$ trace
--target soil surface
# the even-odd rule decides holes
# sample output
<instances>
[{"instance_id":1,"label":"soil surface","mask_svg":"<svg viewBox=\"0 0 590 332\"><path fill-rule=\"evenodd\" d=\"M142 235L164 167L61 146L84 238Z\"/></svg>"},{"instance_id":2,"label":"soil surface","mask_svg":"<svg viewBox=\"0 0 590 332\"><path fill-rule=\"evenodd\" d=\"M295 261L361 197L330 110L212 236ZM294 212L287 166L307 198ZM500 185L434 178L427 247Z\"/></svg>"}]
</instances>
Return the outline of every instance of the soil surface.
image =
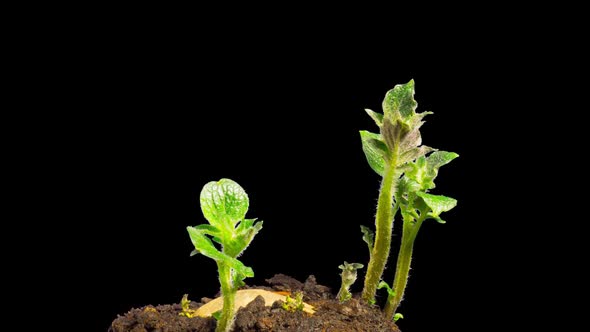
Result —
<instances>
[{"instance_id":1,"label":"soil surface","mask_svg":"<svg viewBox=\"0 0 590 332\"><path fill-rule=\"evenodd\" d=\"M272 307L265 307L263 297L258 297L247 306L240 309L237 313L233 331L238 332L259 332L263 331L284 332L304 331L309 332L382 332L386 331L400 332L395 324L383 316L379 308L375 306L369 306L354 298L342 304L337 300L328 287L317 284L314 276L310 276L304 283L285 275L279 274L266 280L269 286L251 287L255 288L294 293L300 291L304 294L303 301L315 307L316 313L312 315L302 312L290 312L283 309L280 302L275 302ZM213 318L189 318L178 315L181 311L180 303L170 305L148 306L130 311L114 320L108 332L193 332L197 331L214 332L216 323ZM190 306L195 309L212 300L204 297L200 303L192 301Z\"/></svg>"}]
</instances>

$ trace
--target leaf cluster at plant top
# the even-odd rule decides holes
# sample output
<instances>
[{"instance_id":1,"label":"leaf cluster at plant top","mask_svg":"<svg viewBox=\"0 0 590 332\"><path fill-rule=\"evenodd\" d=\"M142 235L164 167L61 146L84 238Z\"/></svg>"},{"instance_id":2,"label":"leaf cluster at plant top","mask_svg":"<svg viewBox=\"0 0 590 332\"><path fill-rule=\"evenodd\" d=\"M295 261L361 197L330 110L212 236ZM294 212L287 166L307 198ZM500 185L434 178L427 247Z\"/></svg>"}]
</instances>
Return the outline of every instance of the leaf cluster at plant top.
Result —
<instances>
[{"instance_id":1,"label":"leaf cluster at plant top","mask_svg":"<svg viewBox=\"0 0 590 332\"><path fill-rule=\"evenodd\" d=\"M424 220L431 219L444 223L440 215L456 206L457 202L454 198L429 193L435 186L434 182L440 168L459 156L455 153L442 151L423 145L420 129L424 123L423 118L431 112L416 113L417 103L414 99L414 80L398 85L386 93L382 106L383 113L365 110L379 128L379 133L360 131L363 151L371 168L382 177L378 200L374 233L368 226L361 226L362 238L369 248L369 262L361 297L368 303L374 304L377 289L386 288L388 296L384 310L386 315L396 321L403 316L396 311L403 297L409 273L414 241ZM244 284L243 279L254 276L253 270L236 259L246 248L262 227L262 222L245 218L249 205L248 194L236 183L228 178L205 185L201 192L200 201L202 212L209 223L187 228L192 242L195 247L193 254L200 253L215 260L218 266L223 302L223 308L217 324L216 332L225 332L231 329L235 312L234 300L237 289ZM394 220L399 211L401 215L403 227L394 280L391 287L381 279L389 258ZM357 271L363 264L345 262L340 266L342 282L337 298L342 302L351 298L350 287L357 279ZM301 293L294 299L288 298L285 307L288 311L304 307ZM183 311L188 318L191 314L186 298L183 298ZM220 251L214 243L222 245Z\"/></svg>"}]
</instances>

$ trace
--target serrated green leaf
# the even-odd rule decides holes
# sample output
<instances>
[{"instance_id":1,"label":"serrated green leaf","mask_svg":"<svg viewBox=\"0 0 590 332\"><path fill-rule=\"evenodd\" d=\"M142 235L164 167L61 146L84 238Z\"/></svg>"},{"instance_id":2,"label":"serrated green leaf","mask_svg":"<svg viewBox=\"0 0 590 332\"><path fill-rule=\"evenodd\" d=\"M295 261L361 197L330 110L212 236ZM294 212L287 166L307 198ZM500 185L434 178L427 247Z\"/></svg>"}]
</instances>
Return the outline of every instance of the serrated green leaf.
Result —
<instances>
[{"instance_id":1,"label":"serrated green leaf","mask_svg":"<svg viewBox=\"0 0 590 332\"><path fill-rule=\"evenodd\" d=\"M220 181L207 183L203 188L201 192L200 199L201 208L204 216L212 225L217 226L221 225L234 227L236 223L244 218L249 206L249 201L248 196L242 187L235 182L229 179L221 179Z\"/></svg>"},{"instance_id":2,"label":"serrated green leaf","mask_svg":"<svg viewBox=\"0 0 590 332\"><path fill-rule=\"evenodd\" d=\"M405 175L421 184L421 190L429 190L435 188L434 180L437 176L440 167L447 164L454 159L458 157L458 154L452 152L440 151L435 151L427 157L422 156L417 158L415 163L409 164L411 169L406 169Z\"/></svg>"},{"instance_id":3,"label":"serrated green leaf","mask_svg":"<svg viewBox=\"0 0 590 332\"><path fill-rule=\"evenodd\" d=\"M383 120L383 114L376 112L373 111L369 109L365 109L366 113L372 118L379 127L381 127Z\"/></svg>"},{"instance_id":4,"label":"serrated green leaf","mask_svg":"<svg viewBox=\"0 0 590 332\"><path fill-rule=\"evenodd\" d=\"M374 245L374 232L369 228L363 225L360 225L362 234L363 232L363 236L362 238L364 242L366 242L369 248L370 255L372 252Z\"/></svg>"},{"instance_id":5,"label":"serrated green leaf","mask_svg":"<svg viewBox=\"0 0 590 332\"><path fill-rule=\"evenodd\" d=\"M395 87L387 92L382 104L385 115L389 114L394 115L395 113L400 114L402 118L407 119L411 118L415 114L415 110L417 107L417 103L414 99L414 81L410 79L409 83L396 85Z\"/></svg>"},{"instance_id":6,"label":"serrated green leaf","mask_svg":"<svg viewBox=\"0 0 590 332\"><path fill-rule=\"evenodd\" d=\"M423 199L424 203L433 211L428 215L434 218L438 217L442 212L446 212L454 208L457 204L457 200L453 199L453 198L441 195L435 195L429 194L422 192L417 192L416 194Z\"/></svg>"},{"instance_id":7,"label":"serrated green leaf","mask_svg":"<svg viewBox=\"0 0 590 332\"><path fill-rule=\"evenodd\" d=\"M443 151L436 151L431 154L427 159L427 163L429 171L437 171L440 167L449 163L460 155L456 154L458 153Z\"/></svg>"},{"instance_id":8,"label":"serrated green leaf","mask_svg":"<svg viewBox=\"0 0 590 332\"><path fill-rule=\"evenodd\" d=\"M253 270L249 267L245 266L243 263L236 259L231 257L226 254L221 252L216 248L208 237L201 231L195 228L196 227L187 227L187 228L191 241L199 253L205 256L213 259L218 262L221 262L234 269L236 273L246 277L253 277L254 275Z\"/></svg>"},{"instance_id":9,"label":"serrated green leaf","mask_svg":"<svg viewBox=\"0 0 590 332\"><path fill-rule=\"evenodd\" d=\"M240 234L250 229L253 225L257 218L253 218L255 219L245 219L240 222L236 229L236 233L239 234Z\"/></svg>"},{"instance_id":10,"label":"serrated green leaf","mask_svg":"<svg viewBox=\"0 0 590 332\"><path fill-rule=\"evenodd\" d=\"M373 133L366 131L360 131L362 146L364 152L367 160L370 166L375 172L381 176L383 176L385 166L385 162L384 155L387 153L382 149L386 148L381 138L381 135ZM380 141L383 144L379 144Z\"/></svg>"},{"instance_id":11,"label":"serrated green leaf","mask_svg":"<svg viewBox=\"0 0 590 332\"><path fill-rule=\"evenodd\" d=\"M226 242L224 246L225 251L231 256L236 257L240 255L249 245L257 233L261 230L263 225L263 221L259 221L253 225L249 223L256 219L251 219L245 224L250 224L248 228L244 228L236 233L235 237L231 240Z\"/></svg>"}]
</instances>

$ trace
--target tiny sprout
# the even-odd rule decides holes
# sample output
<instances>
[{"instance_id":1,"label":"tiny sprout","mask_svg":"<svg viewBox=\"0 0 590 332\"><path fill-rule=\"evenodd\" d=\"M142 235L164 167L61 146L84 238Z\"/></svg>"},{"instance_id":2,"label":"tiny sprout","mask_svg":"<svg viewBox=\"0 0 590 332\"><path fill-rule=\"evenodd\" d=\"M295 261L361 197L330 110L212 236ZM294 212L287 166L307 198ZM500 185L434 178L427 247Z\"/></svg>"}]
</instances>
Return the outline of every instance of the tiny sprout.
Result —
<instances>
[{"instance_id":1,"label":"tiny sprout","mask_svg":"<svg viewBox=\"0 0 590 332\"><path fill-rule=\"evenodd\" d=\"M304 307L303 298L303 294L302 292L298 292L295 294L295 298L291 298L288 294L286 297L285 301L282 305L283 309L290 312L303 311Z\"/></svg>"},{"instance_id":2,"label":"tiny sprout","mask_svg":"<svg viewBox=\"0 0 590 332\"><path fill-rule=\"evenodd\" d=\"M403 314L399 313L396 313L394 316L393 320L396 321L400 320L398 319L402 319L404 318Z\"/></svg>"},{"instance_id":3,"label":"tiny sprout","mask_svg":"<svg viewBox=\"0 0 590 332\"><path fill-rule=\"evenodd\" d=\"M217 321L219 321L221 318L222 310L219 310L214 312L210 315Z\"/></svg>"},{"instance_id":4,"label":"tiny sprout","mask_svg":"<svg viewBox=\"0 0 590 332\"><path fill-rule=\"evenodd\" d=\"M380 281L377 288L380 289L385 288L389 296L391 297L395 296L395 291L384 281Z\"/></svg>"},{"instance_id":5,"label":"tiny sprout","mask_svg":"<svg viewBox=\"0 0 590 332\"><path fill-rule=\"evenodd\" d=\"M337 297L341 303L345 302L352 298L352 295L349 290L352 285L356 281L357 275L357 270L365 267L361 264L357 263L352 263L350 264L345 261L344 264L339 266L340 269L342 269L342 273L340 274L342 278L342 282L341 287L337 295Z\"/></svg>"},{"instance_id":6,"label":"tiny sprout","mask_svg":"<svg viewBox=\"0 0 590 332\"><path fill-rule=\"evenodd\" d=\"M196 310L190 308L190 300L188 300L188 294L184 294L184 295L181 300L181 307L182 311L179 314L179 316L184 316L190 318L196 317Z\"/></svg>"}]
</instances>

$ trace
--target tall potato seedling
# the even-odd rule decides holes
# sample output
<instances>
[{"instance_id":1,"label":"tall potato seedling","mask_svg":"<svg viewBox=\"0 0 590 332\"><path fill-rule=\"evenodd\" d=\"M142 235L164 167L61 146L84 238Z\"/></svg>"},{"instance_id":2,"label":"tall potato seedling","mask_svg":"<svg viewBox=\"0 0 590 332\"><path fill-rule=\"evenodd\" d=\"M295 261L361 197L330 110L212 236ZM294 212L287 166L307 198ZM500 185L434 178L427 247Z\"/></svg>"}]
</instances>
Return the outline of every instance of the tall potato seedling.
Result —
<instances>
[{"instance_id":1,"label":"tall potato seedling","mask_svg":"<svg viewBox=\"0 0 590 332\"><path fill-rule=\"evenodd\" d=\"M367 110L366 111L379 127L380 133L360 132L363 150L372 169L382 177L378 201L375 226L376 230L374 235L368 227L361 226L364 241L369 245L370 258L361 298L372 304L389 256L394 218L400 210L403 221L402 237L393 286L389 294L385 310L386 315L393 318L402 299L408 278L414 241L423 221L427 219L434 219L443 224L440 214L454 208L457 200L444 196L427 193L435 187L434 182L440 167L458 157L457 153L440 151L423 145L419 128L425 123L421 120L431 112L416 113L417 103L414 99L414 80L404 84L397 85L391 90L387 92L382 105L383 114Z\"/></svg>"},{"instance_id":2,"label":"tall potato seedling","mask_svg":"<svg viewBox=\"0 0 590 332\"><path fill-rule=\"evenodd\" d=\"M262 221L256 222L256 219L246 219L245 216L249 206L249 199L244 189L235 182L228 179L222 179L217 182L209 182L203 188L200 195L200 203L203 214L209 223L187 228L191 240L196 249L190 255L199 253L215 260L217 264L223 300L223 308L215 332L227 332L231 330L235 313L235 297L237 289L244 284L243 279L254 276L252 268L246 266L241 262L237 258L246 248L262 227ZM213 242L221 244L221 250L217 249Z\"/></svg>"}]
</instances>

